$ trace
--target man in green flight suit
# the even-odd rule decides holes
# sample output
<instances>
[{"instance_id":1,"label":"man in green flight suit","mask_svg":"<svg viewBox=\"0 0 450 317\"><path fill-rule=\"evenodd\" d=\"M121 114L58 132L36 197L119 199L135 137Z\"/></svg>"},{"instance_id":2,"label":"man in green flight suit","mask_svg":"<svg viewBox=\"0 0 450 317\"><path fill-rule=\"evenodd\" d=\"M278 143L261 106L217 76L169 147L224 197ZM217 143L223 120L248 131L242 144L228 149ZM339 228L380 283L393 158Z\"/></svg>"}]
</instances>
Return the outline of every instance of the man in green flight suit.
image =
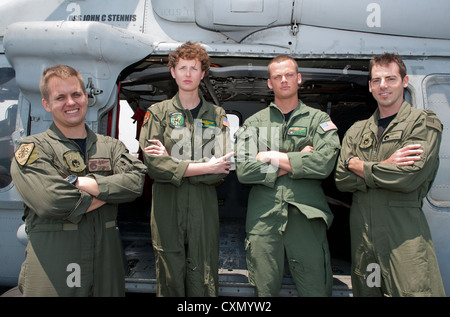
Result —
<instances>
[{"instance_id":1,"label":"man in green flight suit","mask_svg":"<svg viewBox=\"0 0 450 317\"><path fill-rule=\"evenodd\" d=\"M154 181L151 220L152 241L156 257L157 289L157 296L218 296L218 269L219 235L218 203L215 185L228 174L231 162L227 160L234 152L227 153L227 149L231 147L229 136L229 126L225 110L206 101L199 93L198 88L201 80L207 74L209 67L209 57L205 49L197 43L186 42L169 56L169 69L178 86L178 93L171 99L153 105L148 108L142 127L139 141L150 176Z\"/></svg>"},{"instance_id":2,"label":"man in green flight suit","mask_svg":"<svg viewBox=\"0 0 450 317\"><path fill-rule=\"evenodd\" d=\"M332 289L332 275L329 250L326 232L332 221L333 217L321 187L321 180L327 177L333 170L340 146L336 127L325 112L308 107L298 99L298 85L302 82L296 61L288 56L281 55L270 61L268 68L269 73L268 86L274 91L275 99L269 106L250 117L236 133L236 170L240 182L253 185L249 197L246 223L247 239L246 245L247 255L247 264L250 282L255 285L256 296L278 296L281 287L284 269L285 252L293 278L300 296L330 296Z\"/></svg>"},{"instance_id":3,"label":"man in green flight suit","mask_svg":"<svg viewBox=\"0 0 450 317\"><path fill-rule=\"evenodd\" d=\"M22 266L19 279L19 288L25 296L125 296L125 290L123 252L116 222L118 203L131 201L140 196L142 192L146 168L142 162L130 155L123 143L116 139L94 133L84 122L87 111L88 100L83 79L79 73L70 66L58 65L45 70L40 85L44 109L52 114L53 122L47 131L24 138L15 153L15 159L12 163L11 172L15 186L23 199L25 206L24 218L28 237L25 260Z\"/></svg>"},{"instance_id":4,"label":"man in green flight suit","mask_svg":"<svg viewBox=\"0 0 450 317\"><path fill-rule=\"evenodd\" d=\"M357 122L347 131L342 143L342 148L335 174L337 188L342 191L354 193L350 215L353 295L358 296L445 296L444 290L429 228L422 210L422 200L426 196L438 169L442 124L434 113L413 108L403 97L404 90L408 85L409 78L406 74L406 68L400 56L394 54L386 53L371 59L369 67L369 88L379 107L369 119Z\"/></svg>"}]
</instances>

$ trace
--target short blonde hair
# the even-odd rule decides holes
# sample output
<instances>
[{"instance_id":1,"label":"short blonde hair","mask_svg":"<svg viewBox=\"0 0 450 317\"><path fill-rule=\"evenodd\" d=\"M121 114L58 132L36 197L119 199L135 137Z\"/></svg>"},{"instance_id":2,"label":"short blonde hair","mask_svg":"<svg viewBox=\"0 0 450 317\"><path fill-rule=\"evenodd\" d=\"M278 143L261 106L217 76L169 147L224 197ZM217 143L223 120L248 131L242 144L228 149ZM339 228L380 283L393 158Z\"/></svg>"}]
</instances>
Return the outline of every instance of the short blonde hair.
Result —
<instances>
[{"instance_id":1,"label":"short blonde hair","mask_svg":"<svg viewBox=\"0 0 450 317\"><path fill-rule=\"evenodd\" d=\"M297 61L293 58L287 55L280 55L274 58L269 62L267 70L268 72L269 78L270 76L270 66L275 63L279 63L283 62L287 60L291 60L294 64L297 72L298 72L298 65Z\"/></svg>"},{"instance_id":2,"label":"short blonde hair","mask_svg":"<svg viewBox=\"0 0 450 317\"><path fill-rule=\"evenodd\" d=\"M79 82L84 94L86 93L86 89L83 78L77 70L72 67L65 65L59 64L48 68L44 71L40 81L40 85L39 86L42 97L48 102L49 96L48 83L49 79L53 77L57 77L61 79L66 79L72 77L76 77Z\"/></svg>"}]
</instances>

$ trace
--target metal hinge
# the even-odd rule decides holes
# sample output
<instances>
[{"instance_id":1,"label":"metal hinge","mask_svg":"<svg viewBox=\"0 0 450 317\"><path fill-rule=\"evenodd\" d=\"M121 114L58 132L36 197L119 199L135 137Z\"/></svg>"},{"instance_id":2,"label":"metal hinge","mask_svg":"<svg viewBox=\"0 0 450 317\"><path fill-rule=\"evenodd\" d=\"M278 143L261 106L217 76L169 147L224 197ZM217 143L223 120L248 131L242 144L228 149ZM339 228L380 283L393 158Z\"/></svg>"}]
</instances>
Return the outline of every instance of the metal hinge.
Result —
<instances>
[{"instance_id":1,"label":"metal hinge","mask_svg":"<svg viewBox=\"0 0 450 317\"><path fill-rule=\"evenodd\" d=\"M299 32L299 28L296 19L294 18L295 16L295 9L296 1L294 0L292 2L291 20L291 31L294 37Z\"/></svg>"},{"instance_id":2,"label":"metal hinge","mask_svg":"<svg viewBox=\"0 0 450 317\"><path fill-rule=\"evenodd\" d=\"M294 36L297 35L298 31L299 33L299 28L297 23L295 19L294 21L291 22L291 31Z\"/></svg>"},{"instance_id":3,"label":"metal hinge","mask_svg":"<svg viewBox=\"0 0 450 317\"><path fill-rule=\"evenodd\" d=\"M96 88L95 87L93 83L92 78L88 77L88 82L86 86L86 90L89 100L88 106L93 106L96 102L96 96L102 94L103 92L103 90Z\"/></svg>"}]
</instances>

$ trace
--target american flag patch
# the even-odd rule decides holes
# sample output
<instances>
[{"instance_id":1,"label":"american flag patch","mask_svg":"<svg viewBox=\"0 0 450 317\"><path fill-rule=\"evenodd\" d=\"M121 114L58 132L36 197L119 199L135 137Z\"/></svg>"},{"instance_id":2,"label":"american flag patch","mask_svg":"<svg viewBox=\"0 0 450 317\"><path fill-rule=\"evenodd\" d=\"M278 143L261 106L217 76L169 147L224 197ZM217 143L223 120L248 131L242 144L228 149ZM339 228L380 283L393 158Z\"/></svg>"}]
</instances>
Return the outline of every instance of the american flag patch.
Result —
<instances>
[{"instance_id":1,"label":"american flag patch","mask_svg":"<svg viewBox=\"0 0 450 317\"><path fill-rule=\"evenodd\" d=\"M337 127L335 125L332 121L328 121L326 122L325 122L321 124L320 125L320 126L325 132L330 130L337 129Z\"/></svg>"},{"instance_id":2,"label":"american flag patch","mask_svg":"<svg viewBox=\"0 0 450 317\"><path fill-rule=\"evenodd\" d=\"M229 122L227 117L225 116L222 117L223 121L223 125L227 127L229 127Z\"/></svg>"}]
</instances>

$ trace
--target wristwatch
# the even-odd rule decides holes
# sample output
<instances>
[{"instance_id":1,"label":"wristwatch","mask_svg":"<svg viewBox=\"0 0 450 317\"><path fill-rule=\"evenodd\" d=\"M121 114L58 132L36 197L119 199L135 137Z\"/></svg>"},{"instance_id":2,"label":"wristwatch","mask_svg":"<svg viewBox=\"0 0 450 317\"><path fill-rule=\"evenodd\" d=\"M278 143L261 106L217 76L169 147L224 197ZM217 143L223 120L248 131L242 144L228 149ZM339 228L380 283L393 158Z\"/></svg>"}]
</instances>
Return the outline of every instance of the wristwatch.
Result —
<instances>
[{"instance_id":1,"label":"wristwatch","mask_svg":"<svg viewBox=\"0 0 450 317\"><path fill-rule=\"evenodd\" d=\"M354 156L351 156L349 157L345 160L344 165L345 169L349 170L349 163L352 158L354 158Z\"/></svg>"},{"instance_id":2,"label":"wristwatch","mask_svg":"<svg viewBox=\"0 0 450 317\"><path fill-rule=\"evenodd\" d=\"M78 179L78 176L73 174L70 175L64 179L73 185L75 185Z\"/></svg>"}]
</instances>

